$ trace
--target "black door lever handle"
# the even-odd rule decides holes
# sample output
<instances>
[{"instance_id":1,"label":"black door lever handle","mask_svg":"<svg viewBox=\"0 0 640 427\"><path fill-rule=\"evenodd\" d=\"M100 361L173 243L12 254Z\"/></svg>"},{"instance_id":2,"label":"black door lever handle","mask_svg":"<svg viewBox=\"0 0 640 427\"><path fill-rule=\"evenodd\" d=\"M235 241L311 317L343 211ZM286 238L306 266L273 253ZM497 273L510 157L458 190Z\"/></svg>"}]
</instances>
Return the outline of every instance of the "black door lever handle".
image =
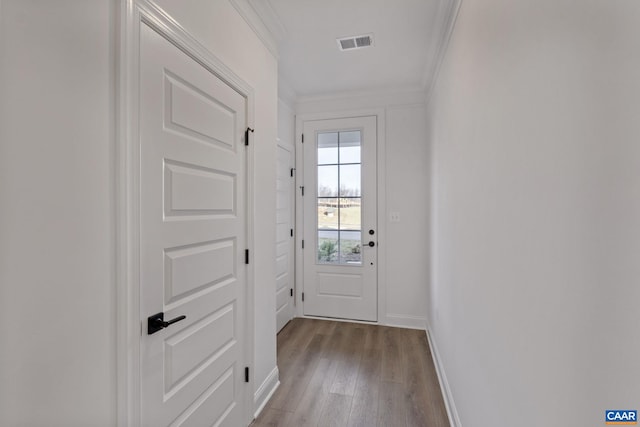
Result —
<instances>
[{"instance_id":1,"label":"black door lever handle","mask_svg":"<svg viewBox=\"0 0 640 427\"><path fill-rule=\"evenodd\" d=\"M185 315L179 316L175 318L168 321L164 321L164 314L165 313L161 312L149 317L148 318L148 334L150 335L163 329L177 322L185 319L186 317Z\"/></svg>"}]
</instances>

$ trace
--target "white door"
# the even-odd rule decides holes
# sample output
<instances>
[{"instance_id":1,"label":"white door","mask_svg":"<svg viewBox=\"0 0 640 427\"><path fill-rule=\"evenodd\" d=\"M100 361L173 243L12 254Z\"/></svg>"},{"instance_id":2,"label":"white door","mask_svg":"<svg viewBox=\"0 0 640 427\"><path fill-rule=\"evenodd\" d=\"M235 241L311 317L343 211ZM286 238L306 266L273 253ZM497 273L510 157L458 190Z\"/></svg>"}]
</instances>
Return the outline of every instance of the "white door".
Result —
<instances>
[{"instance_id":1,"label":"white door","mask_svg":"<svg viewBox=\"0 0 640 427\"><path fill-rule=\"evenodd\" d=\"M294 184L294 174L293 163L294 155L293 148L279 144L277 151L277 193L276 198L277 220L276 249L276 311L277 331L280 331L293 316L294 292L294 239L293 220L294 212L293 208Z\"/></svg>"},{"instance_id":2,"label":"white door","mask_svg":"<svg viewBox=\"0 0 640 427\"><path fill-rule=\"evenodd\" d=\"M304 280L303 309L305 315L372 321L377 321L377 210L376 149L377 141L376 116L330 120L304 121L304 140Z\"/></svg>"},{"instance_id":3,"label":"white door","mask_svg":"<svg viewBox=\"0 0 640 427\"><path fill-rule=\"evenodd\" d=\"M245 187L246 159L243 131L246 126L246 99L148 26L142 23L140 38L140 139L141 146L140 203L140 273L141 289L140 302L142 330L141 341L141 420L143 426L246 426L245 398L248 386L244 383L244 356L246 269L245 265L246 225ZM163 312L164 322L187 317L151 334L148 328L148 317Z\"/></svg>"}]
</instances>

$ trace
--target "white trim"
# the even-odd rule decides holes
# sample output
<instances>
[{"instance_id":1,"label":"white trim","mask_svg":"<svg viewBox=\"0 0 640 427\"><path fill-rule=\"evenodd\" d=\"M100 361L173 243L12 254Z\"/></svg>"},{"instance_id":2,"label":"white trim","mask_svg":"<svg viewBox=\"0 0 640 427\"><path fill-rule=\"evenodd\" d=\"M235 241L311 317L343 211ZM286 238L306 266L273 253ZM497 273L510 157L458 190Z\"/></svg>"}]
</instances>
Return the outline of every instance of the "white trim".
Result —
<instances>
[{"instance_id":1,"label":"white trim","mask_svg":"<svg viewBox=\"0 0 640 427\"><path fill-rule=\"evenodd\" d=\"M294 199L295 211L294 234L295 238L294 261L295 265L294 308L294 317L299 317L303 316L302 298L304 270L303 255L301 247L303 239L302 238L304 233L298 230L304 230L303 200L300 196L300 187L304 185L304 163L302 138L303 122L300 116L295 116L295 123L294 139L295 151L295 165L296 163L294 189L295 194Z\"/></svg>"},{"instance_id":2,"label":"white trim","mask_svg":"<svg viewBox=\"0 0 640 427\"><path fill-rule=\"evenodd\" d=\"M462 4L462 0L452 0L449 2L444 2L450 6L448 7L439 21L444 23L440 32L441 36L441 40L439 44L439 48L437 54L437 59L432 68L427 71L431 74L430 81L427 76L424 80L424 87L426 91L426 96L425 100L428 106L431 99L434 88L439 76L440 70L445 59L449 44Z\"/></svg>"},{"instance_id":3,"label":"white trim","mask_svg":"<svg viewBox=\"0 0 640 427\"><path fill-rule=\"evenodd\" d=\"M422 100L426 94L423 87L407 87L387 88L370 90L347 91L328 93L319 95L301 96L297 96L297 107L302 107L307 104L314 104L327 101L336 102L344 100L348 100L352 102L359 99L367 99L367 101L372 98L376 100L375 102L380 105L387 105L397 103L404 104L403 97L419 94ZM415 103L415 101L409 101L409 103Z\"/></svg>"},{"instance_id":4,"label":"white trim","mask_svg":"<svg viewBox=\"0 0 640 427\"><path fill-rule=\"evenodd\" d=\"M340 119L345 118L354 118L372 116L385 117L385 108L369 108L367 109L360 109L340 111L323 112L299 114L296 118L296 122L300 121L300 123L307 121ZM301 135L302 129L297 127L296 131Z\"/></svg>"},{"instance_id":5,"label":"white trim","mask_svg":"<svg viewBox=\"0 0 640 427\"><path fill-rule=\"evenodd\" d=\"M139 364L141 327L139 323L139 255L138 228L136 219L139 211L137 194L138 180L135 170L139 161L138 154L134 144L138 120L137 98L130 95L138 91L134 70L138 68L137 53L137 45L133 40L138 40L137 25L133 24L140 18L132 0L122 0L119 21L120 38L119 42L118 95L118 141L116 145L116 200L117 206L116 223L117 325L116 355L117 359L117 425L121 427L140 425L140 385Z\"/></svg>"},{"instance_id":6,"label":"white trim","mask_svg":"<svg viewBox=\"0 0 640 427\"><path fill-rule=\"evenodd\" d=\"M439 381L441 390L446 408L451 427L462 427L453 397L440 356L434 341L431 337L431 333L428 327L425 331L427 336L428 343L431 351L433 361Z\"/></svg>"},{"instance_id":7,"label":"white trim","mask_svg":"<svg viewBox=\"0 0 640 427\"><path fill-rule=\"evenodd\" d=\"M258 417L277 389L280 384L278 367L276 366L266 378L256 391L253 399L255 411L254 414L254 419Z\"/></svg>"},{"instance_id":8,"label":"white trim","mask_svg":"<svg viewBox=\"0 0 640 427\"><path fill-rule=\"evenodd\" d=\"M279 57L278 42L273 34L260 17L259 14L248 0L229 0L229 2L244 20L264 45L274 56L277 60Z\"/></svg>"},{"instance_id":9,"label":"white trim","mask_svg":"<svg viewBox=\"0 0 640 427\"><path fill-rule=\"evenodd\" d=\"M386 166L387 162L386 155L386 109L382 108L377 110L377 125L378 129L377 142L377 184L378 192L377 196L378 210L377 214L378 252L378 322L382 322L386 324L387 282L387 223L386 218L387 214L387 200L386 196L387 186Z\"/></svg>"},{"instance_id":10,"label":"white trim","mask_svg":"<svg viewBox=\"0 0 640 427\"><path fill-rule=\"evenodd\" d=\"M430 87L432 80L435 78L434 73L437 69L441 58L441 54L443 49L443 45L446 41L448 36L448 26L453 4L456 0L451 1L440 1L437 6L434 16L432 33L431 38L434 42L431 47L433 54L427 61L422 78L422 87L426 89Z\"/></svg>"},{"instance_id":11,"label":"white trim","mask_svg":"<svg viewBox=\"0 0 640 427\"><path fill-rule=\"evenodd\" d=\"M116 161L116 230L117 326L116 352L117 364L117 425L121 427L140 426L140 347L141 325L140 320L139 247L139 220L140 216L139 195L139 83L138 79L140 26L143 21L247 99L247 125L254 128L254 90L170 16L149 0L121 0L119 17L118 94ZM247 274L245 318L245 345L244 364L251 367L255 366L254 353L254 313L255 273L253 263L248 266ZM247 151L247 247L255 253L254 233L255 209L254 196L254 162L255 152L252 143ZM251 390L247 388L244 405L247 413L242 416L249 422L252 416Z\"/></svg>"},{"instance_id":12,"label":"white trim","mask_svg":"<svg viewBox=\"0 0 640 427\"><path fill-rule=\"evenodd\" d=\"M399 314L391 314L387 313L386 316L386 321L385 325L388 326L398 327L412 329L426 330L427 321L425 317L405 315Z\"/></svg>"},{"instance_id":13,"label":"white trim","mask_svg":"<svg viewBox=\"0 0 640 427\"><path fill-rule=\"evenodd\" d=\"M304 185L304 168L303 147L301 141L304 123L306 121L376 116L377 137L377 211L378 255L377 259L378 265L377 277L378 295L377 320L379 324L386 324L386 276L387 272L386 265L387 258L386 247L386 133L386 108L373 108L369 109L362 109L326 112L302 114L296 116L296 145L296 161L296 187ZM299 317L304 317L301 296L304 289L304 275L303 256L301 246L303 233L296 233L296 289L301 291L296 293L296 312ZM303 203L300 192L296 190L296 230L304 230Z\"/></svg>"},{"instance_id":14,"label":"white trim","mask_svg":"<svg viewBox=\"0 0 640 427\"><path fill-rule=\"evenodd\" d=\"M332 321L346 323L350 323L374 325L397 328L421 330L425 330L426 319L421 317L400 315L390 315L393 321L384 323L379 321L369 321L350 319L327 317L308 315L301 315L300 318L322 320Z\"/></svg>"},{"instance_id":15,"label":"white trim","mask_svg":"<svg viewBox=\"0 0 640 427\"><path fill-rule=\"evenodd\" d=\"M310 315L301 315L300 318L309 319L323 320L330 321L345 323L350 323L361 324L374 325L385 326L376 321L371 321L352 319L335 318L331 317L326 317Z\"/></svg>"},{"instance_id":16,"label":"white trim","mask_svg":"<svg viewBox=\"0 0 640 427\"><path fill-rule=\"evenodd\" d=\"M288 36L288 32L269 0L248 0L250 4L264 25L269 31L277 43L281 42Z\"/></svg>"}]
</instances>

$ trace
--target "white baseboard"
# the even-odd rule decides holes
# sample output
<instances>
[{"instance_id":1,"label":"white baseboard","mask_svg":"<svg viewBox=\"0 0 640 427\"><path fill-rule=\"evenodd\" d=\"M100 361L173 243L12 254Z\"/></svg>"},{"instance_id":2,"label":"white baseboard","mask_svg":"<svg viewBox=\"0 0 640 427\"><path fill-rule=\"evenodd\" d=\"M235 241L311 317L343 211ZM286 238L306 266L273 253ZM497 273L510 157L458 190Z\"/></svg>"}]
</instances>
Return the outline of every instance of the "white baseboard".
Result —
<instances>
[{"instance_id":1,"label":"white baseboard","mask_svg":"<svg viewBox=\"0 0 640 427\"><path fill-rule=\"evenodd\" d=\"M254 414L254 418L257 418L264 408L277 389L280 384L279 379L279 373L277 365L271 372L260 386L256 391L254 395L254 408L256 408Z\"/></svg>"},{"instance_id":2,"label":"white baseboard","mask_svg":"<svg viewBox=\"0 0 640 427\"><path fill-rule=\"evenodd\" d=\"M426 330L426 325L427 323L426 318L422 317L405 315L390 314L386 314L386 320L384 323L385 326L401 327L404 328Z\"/></svg>"},{"instance_id":3,"label":"white baseboard","mask_svg":"<svg viewBox=\"0 0 640 427\"><path fill-rule=\"evenodd\" d=\"M425 329L433 360L443 396L449 420L451 427L462 427L448 381L434 340L432 340L430 332L427 328Z\"/></svg>"}]
</instances>

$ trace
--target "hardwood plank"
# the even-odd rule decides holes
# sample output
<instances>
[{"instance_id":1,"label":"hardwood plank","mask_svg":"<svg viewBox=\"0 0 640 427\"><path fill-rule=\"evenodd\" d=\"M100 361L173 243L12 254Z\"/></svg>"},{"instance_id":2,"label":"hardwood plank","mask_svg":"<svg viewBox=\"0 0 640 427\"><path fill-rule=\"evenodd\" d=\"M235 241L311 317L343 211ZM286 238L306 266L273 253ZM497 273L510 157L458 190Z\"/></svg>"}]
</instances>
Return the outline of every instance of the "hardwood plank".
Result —
<instances>
[{"instance_id":1,"label":"hardwood plank","mask_svg":"<svg viewBox=\"0 0 640 427\"><path fill-rule=\"evenodd\" d=\"M321 354L321 352L328 338L327 336L315 334L305 349L305 351L295 360L290 368L291 372L286 375L282 380L280 386L272 398L270 404L270 408L279 409L292 412L296 409L302 394L310 381Z\"/></svg>"},{"instance_id":2,"label":"hardwood plank","mask_svg":"<svg viewBox=\"0 0 640 427\"><path fill-rule=\"evenodd\" d=\"M270 408L265 408L258 419L255 420L251 425L251 427L296 427L292 422L292 413L290 412L283 411Z\"/></svg>"},{"instance_id":3,"label":"hardwood plank","mask_svg":"<svg viewBox=\"0 0 640 427\"><path fill-rule=\"evenodd\" d=\"M425 355L423 360L424 364L425 378L425 387L428 393L428 411L433 421L433 425L437 427L444 426L450 426L445 403L441 388L427 339L426 333L419 342L421 350Z\"/></svg>"},{"instance_id":4,"label":"hardwood plank","mask_svg":"<svg viewBox=\"0 0 640 427\"><path fill-rule=\"evenodd\" d=\"M308 426L315 426L322 412L325 401L329 395L328 391L335 375L336 365L335 361L324 358L320 361L314 373L297 406L292 419L293 425L297 427Z\"/></svg>"},{"instance_id":5,"label":"hardwood plank","mask_svg":"<svg viewBox=\"0 0 640 427\"><path fill-rule=\"evenodd\" d=\"M366 328L366 335L364 349L367 350L376 350L380 351L383 347L383 327L375 325L364 325Z\"/></svg>"},{"instance_id":6,"label":"hardwood plank","mask_svg":"<svg viewBox=\"0 0 640 427\"><path fill-rule=\"evenodd\" d=\"M382 381L380 383L379 399L378 420L377 425L381 427L391 426L396 427L406 426L406 411L404 386L398 382Z\"/></svg>"},{"instance_id":7,"label":"hardwood plank","mask_svg":"<svg viewBox=\"0 0 640 427\"><path fill-rule=\"evenodd\" d=\"M425 354L419 346L416 331L410 330L403 330L403 351L406 356L406 363L404 366L407 382L405 390L405 399L407 407L407 426L416 427L424 426L433 424L428 415L428 392L425 386L426 378L423 361Z\"/></svg>"},{"instance_id":8,"label":"hardwood plank","mask_svg":"<svg viewBox=\"0 0 640 427\"><path fill-rule=\"evenodd\" d=\"M373 348L372 343L377 342L381 343L381 336L379 327L368 326L365 336L365 341L358 373L357 384L352 403L351 411L347 425L352 426L367 427L376 425L378 416L378 410L379 388L382 366L382 359L380 356L380 351Z\"/></svg>"},{"instance_id":9,"label":"hardwood plank","mask_svg":"<svg viewBox=\"0 0 640 427\"><path fill-rule=\"evenodd\" d=\"M446 410L432 357L425 332L414 330L404 330L405 339L403 341L407 362L405 374L407 379L407 404L408 408L407 421L408 426L418 426L427 425L437 427L449 426Z\"/></svg>"},{"instance_id":10,"label":"hardwood plank","mask_svg":"<svg viewBox=\"0 0 640 427\"><path fill-rule=\"evenodd\" d=\"M365 388L377 383L381 380L382 364L382 359L377 351L370 350L365 350L363 353L358 371L357 389Z\"/></svg>"},{"instance_id":11,"label":"hardwood plank","mask_svg":"<svg viewBox=\"0 0 640 427\"><path fill-rule=\"evenodd\" d=\"M303 353L315 334L315 323L303 321L308 319L295 318L291 320L278 335L277 339L278 351L278 365L281 376L286 376L288 371L294 364L293 362Z\"/></svg>"},{"instance_id":12,"label":"hardwood plank","mask_svg":"<svg viewBox=\"0 0 640 427\"><path fill-rule=\"evenodd\" d=\"M364 329L355 325L349 325L347 332L344 336L342 344L336 357L338 364L334 382L331 389L331 393L354 396L359 366L363 351L365 336Z\"/></svg>"},{"instance_id":13,"label":"hardwood plank","mask_svg":"<svg viewBox=\"0 0 640 427\"><path fill-rule=\"evenodd\" d=\"M345 426L348 420L353 397L341 394L329 393L324 403L322 412L318 421L318 427L326 427Z\"/></svg>"},{"instance_id":14,"label":"hardwood plank","mask_svg":"<svg viewBox=\"0 0 640 427\"><path fill-rule=\"evenodd\" d=\"M365 387L358 389L353 397L351 408L348 421L346 425L350 427L365 427L376 426L378 418L380 382L373 382L369 387Z\"/></svg>"},{"instance_id":15,"label":"hardwood plank","mask_svg":"<svg viewBox=\"0 0 640 427\"><path fill-rule=\"evenodd\" d=\"M404 383L403 362L404 355L401 351L401 342L400 329L391 327L383 327L382 370L382 380L384 381Z\"/></svg>"},{"instance_id":16,"label":"hardwood plank","mask_svg":"<svg viewBox=\"0 0 640 427\"><path fill-rule=\"evenodd\" d=\"M327 335L331 335L335 332L336 328L340 322L324 320L319 320L313 319L318 322L316 328L316 333Z\"/></svg>"}]
</instances>

